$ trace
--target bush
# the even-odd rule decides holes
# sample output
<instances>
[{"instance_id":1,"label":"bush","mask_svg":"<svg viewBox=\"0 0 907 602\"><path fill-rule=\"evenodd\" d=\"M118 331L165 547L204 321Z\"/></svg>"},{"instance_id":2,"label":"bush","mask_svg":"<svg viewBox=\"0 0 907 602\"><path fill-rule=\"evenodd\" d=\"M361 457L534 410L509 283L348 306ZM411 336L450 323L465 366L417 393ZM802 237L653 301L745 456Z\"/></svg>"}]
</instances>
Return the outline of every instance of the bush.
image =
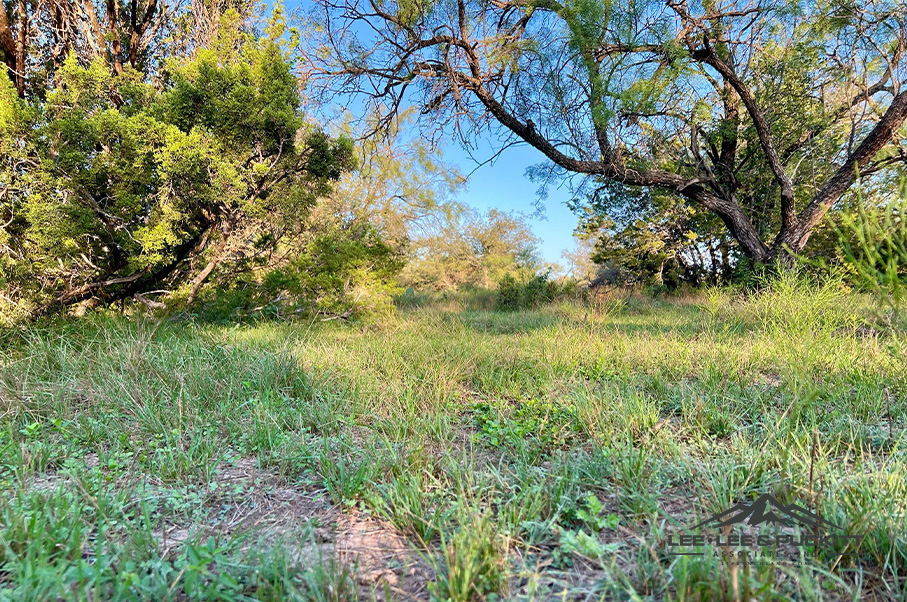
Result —
<instances>
[{"instance_id":1,"label":"bush","mask_svg":"<svg viewBox=\"0 0 907 602\"><path fill-rule=\"evenodd\" d=\"M106 305L140 294L159 294L207 278L206 264L228 273L253 268L247 259L279 251L278 242L291 233L338 178L355 165L351 140L331 138L306 121L301 112L294 67L283 47L283 30L275 24L264 38L248 37L244 44L234 44L243 31L235 11L227 11L214 43L218 49L199 48L189 60L167 62L163 82L145 83L140 73L129 68L115 74L102 59L83 64L72 52L54 76L54 89L20 99L6 77L0 77L0 304L3 320Z\"/></svg>"},{"instance_id":2,"label":"bush","mask_svg":"<svg viewBox=\"0 0 907 602\"><path fill-rule=\"evenodd\" d=\"M402 267L402 258L398 249L388 244L374 227L361 221L352 220L338 225L319 224L297 238L293 246L281 247L282 255L291 255L261 266L258 271L247 270L237 274L226 272L213 279L212 285L203 290L191 312L200 320L223 322L243 318L285 318L289 316L310 317L314 315L341 318L386 314L393 310L393 299L401 290L396 283L396 277Z\"/></svg>"},{"instance_id":3,"label":"bush","mask_svg":"<svg viewBox=\"0 0 907 602\"><path fill-rule=\"evenodd\" d=\"M907 179L901 185L899 198L885 205L867 208L861 203L857 203L856 209L842 213L840 226L836 227L843 253L843 262L853 281L862 288L876 295L891 310L893 318L897 319L907 295Z\"/></svg>"},{"instance_id":4,"label":"bush","mask_svg":"<svg viewBox=\"0 0 907 602\"><path fill-rule=\"evenodd\" d=\"M514 310L520 308L522 304L522 287L512 275L506 274L500 281L498 286L497 305L498 309Z\"/></svg>"},{"instance_id":5,"label":"bush","mask_svg":"<svg viewBox=\"0 0 907 602\"><path fill-rule=\"evenodd\" d=\"M497 295L497 310L514 310L534 308L542 304L551 302L571 292L576 292L576 282L570 280L559 282L550 278L550 272L534 275L526 282L519 282L513 275L507 274L499 281Z\"/></svg>"}]
</instances>

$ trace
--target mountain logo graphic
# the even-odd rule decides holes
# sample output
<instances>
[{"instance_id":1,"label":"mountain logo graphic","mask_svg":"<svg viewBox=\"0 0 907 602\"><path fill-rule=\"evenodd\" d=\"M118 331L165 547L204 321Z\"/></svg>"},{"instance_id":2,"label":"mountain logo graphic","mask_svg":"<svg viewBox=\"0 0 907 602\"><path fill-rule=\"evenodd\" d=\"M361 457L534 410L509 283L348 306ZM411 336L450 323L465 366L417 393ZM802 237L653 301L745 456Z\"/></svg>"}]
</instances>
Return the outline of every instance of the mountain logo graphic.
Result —
<instances>
[{"instance_id":1,"label":"mountain logo graphic","mask_svg":"<svg viewBox=\"0 0 907 602\"><path fill-rule=\"evenodd\" d=\"M795 522L815 530L825 529L844 530L839 526L826 520L804 508L793 503L787 505L780 503L774 496L764 493L751 504L741 502L726 510L709 518L694 526L694 529L702 527L722 527L737 524L747 524L751 526L766 524L780 526L792 526Z\"/></svg>"}]
</instances>

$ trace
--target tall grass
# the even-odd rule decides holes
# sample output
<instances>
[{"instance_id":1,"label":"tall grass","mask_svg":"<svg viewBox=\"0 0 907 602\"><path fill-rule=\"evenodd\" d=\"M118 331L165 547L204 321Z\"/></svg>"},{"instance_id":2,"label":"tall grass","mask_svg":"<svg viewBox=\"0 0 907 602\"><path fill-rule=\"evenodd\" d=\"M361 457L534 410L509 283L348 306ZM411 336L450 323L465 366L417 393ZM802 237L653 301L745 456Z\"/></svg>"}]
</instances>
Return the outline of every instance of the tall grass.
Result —
<instances>
[{"instance_id":1,"label":"tall grass","mask_svg":"<svg viewBox=\"0 0 907 602\"><path fill-rule=\"evenodd\" d=\"M868 300L835 281L813 281L789 273L749 294L718 288L692 298L654 300L615 293L613 298L560 303L512 313L425 305L371 324L256 324L237 327L97 316L4 332L0 362L0 599L260 599L335 600L379 596L448 599L793 599L904 599L905 590L905 403L904 338L876 323L867 335ZM700 560L665 556L664 537L730 505L767 492L806 505L867 539L857 550L810 551L803 563L734 568L719 554ZM382 554L383 570L355 562L331 548L338 516L370 516L411 548Z\"/></svg>"}]
</instances>

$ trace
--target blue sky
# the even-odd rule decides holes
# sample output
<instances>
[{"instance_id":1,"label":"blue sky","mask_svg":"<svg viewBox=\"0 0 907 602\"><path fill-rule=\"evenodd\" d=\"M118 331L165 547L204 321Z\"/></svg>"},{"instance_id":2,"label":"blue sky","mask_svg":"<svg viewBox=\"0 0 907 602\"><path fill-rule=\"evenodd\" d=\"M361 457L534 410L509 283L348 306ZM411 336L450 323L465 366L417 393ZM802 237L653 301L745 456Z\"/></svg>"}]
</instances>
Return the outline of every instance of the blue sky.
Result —
<instances>
[{"instance_id":1,"label":"blue sky","mask_svg":"<svg viewBox=\"0 0 907 602\"><path fill-rule=\"evenodd\" d=\"M578 220L565 204L570 197L567 189L550 188L540 217L536 215L537 184L532 182L525 174L526 168L544 162L545 158L535 149L526 145L510 147L503 151L493 164L485 164L477 168L476 160L482 161L492 157L496 149L492 149L490 140L485 142L489 146L481 152L473 152L474 160L461 148L452 145L444 150L445 158L450 162L459 166L462 173L467 174L475 170L470 177L465 191L460 194L460 200L480 209L494 208L525 213L535 235L541 240L540 251L546 261L560 264L565 267L561 252L574 247L573 232Z\"/></svg>"},{"instance_id":2,"label":"blue sky","mask_svg":"<svg viewBox=\"0 0 907 602\"><path fill-rule=\"evenodd\" d=\"M538 185L530 180L525 173L527 168L546 161L540 152L526 145L512 146L503 151L493 163L479 164L491 158L500 147L500 142L490 137L485 140L476 140L478 149L472 151L472 155L453 143L442 149L445 161L456 166L464 174L471 174L465 190L458 196L458 200L483 210L491 208L524 213L535 235L541 240L540 251L544 261L565 265L561 253L574 247L573 231L578 221L565 204L570 197L567 188L550 187L540 216L536 210L536 204ZM300 8L304 11L312 6L311 0L284 0L284 4L289 11ZM348 106L356 103L341 103Z\"/></svg>"}]
</instances>

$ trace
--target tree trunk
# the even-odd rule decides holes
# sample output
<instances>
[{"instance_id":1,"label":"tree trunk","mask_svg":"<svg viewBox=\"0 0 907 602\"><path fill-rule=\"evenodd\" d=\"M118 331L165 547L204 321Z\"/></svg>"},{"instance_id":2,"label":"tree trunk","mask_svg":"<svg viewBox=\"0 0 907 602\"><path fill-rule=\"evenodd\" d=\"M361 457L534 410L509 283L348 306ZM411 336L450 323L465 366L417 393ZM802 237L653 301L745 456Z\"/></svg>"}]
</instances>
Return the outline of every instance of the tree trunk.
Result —
<instances>
[{"instance_id":1,"label":"tree trunk","mask_svg":"<svg viewBox=\"0 0 907 602\"><path fill-rule=\"evenodd\" d=\"M18 38L16 44L16 56L15 60L16 64L15 84L20 97L25 97L26 82L25 78L26 64L26 54L28 27L28 17L26 0L19 0L18 5Z\"/></svg>"},{"instance_id":2,"label":"tree trunk","mask_svg":"<svg viewBox=\"0 0 907 602\"><path fill-rule=\"evenodd\" d=\"M907 119L907 89L894 98L888 109L873 129L839 169L832 176L791 226L780 232L773 246L771 259L776 260L780 257L802 252L812 232L825 216L832 205L842 197L858 178L860 169L866 166L872 159L893 137L895 133Z\"/></svg>"},{"instance_id":3,"label":"tree trunk","mask_svg":"<svg viewBox=\"0 0 907 602\"><path fill-rule=\"evenodd\" d=\"M143 293L161 288L160 284L169 276L192 254L200 252L202 243L206 240L210 228L207 228L174 249L174 260L153 271L150 265L143 270L130 275L101 282L86 284L61 295L48 304L35 310L31 315L32 319L56 313L63 309L84 301L97 300L98 304L108 304Z\"/></svg>"},{"instance_id":4,"label":"tree trunk","mask_svg":"<svg viewBox=\"0 0 907 602\"><path fill-rule=\"evenodd\" d=\"M202 286L213 271L222 260L225 251L229 243L231 233L234 227L234 222L231 218L227 218L220 227L221 233L221 239L214 248L212 256L210 260L197 276L193 280L191 286L187 304L190 305L194 302Z\"/></svg>"},{"instance_id":5,"label":"tree trunk","mask_svg":"<svg viewBox=\"0 0 907 602\"><path fill-rule=\"evenodd\" d=\"M121 34L119 26L119 13L117 0L107 0L106 6L108 25L108 34L111 38L111 51L114 70L115 74L121 74L123 70L122 59Z\"/></svg>"},{"instance_id":6,"label":"tree trunk","mask_svg":"<svg viewBox=\"0 0 907 602\"><path fill-rule=\"evenodd\" d=\"M17 49L11 26L4 3L0 1L0 50L2 50L4 59L10 79L16 87L21 97L23 93L18 89L17 82Z\"/></svg>"},{"instance_id":7,"label":"tree trunk","mask_svg":"<svg viewBox=\"0 0 907 602\"><path fill-rule=\"evenodd\" d=\"M214 255L211 259L196 277L192 281L190 292L187 301L188 306L193 304L202 286L207 279L220 262L222 258L222 254L226 247L228 238L225 234L223 240L217 246L214 251Z\"/></svg>"}]
</instances>

